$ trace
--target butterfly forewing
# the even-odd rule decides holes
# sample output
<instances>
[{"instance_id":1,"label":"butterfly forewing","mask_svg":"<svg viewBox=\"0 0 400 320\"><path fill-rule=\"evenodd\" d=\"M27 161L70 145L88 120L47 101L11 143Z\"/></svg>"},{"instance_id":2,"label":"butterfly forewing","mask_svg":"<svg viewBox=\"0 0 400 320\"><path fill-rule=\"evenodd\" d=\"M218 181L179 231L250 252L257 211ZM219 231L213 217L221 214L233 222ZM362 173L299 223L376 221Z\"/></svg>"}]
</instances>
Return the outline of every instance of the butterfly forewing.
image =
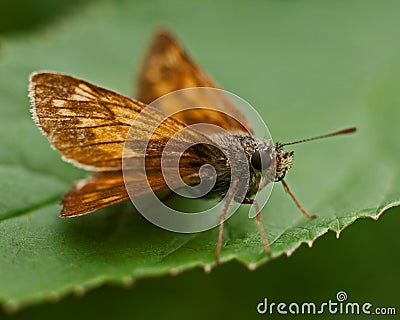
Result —
<instances>
[{"instance_id":1,"label":"butterfly forewing","mask_svg":"<svg viewBox=\"0 0 400 320\"><path fill-rule=\"evenodd\" d=\"M31 76L30 89L30 94L33 106L32 111L35 122L42 130L52 145L56 149L63 155L64 159L86 169L99 171L106 170L121 170L123 146L131 124L145 106L144 104L132 100L114 92L96 86L82 80L58 73L36 73Z\"/></svg>"},{"instance_id":2,"label":"butterfly forewing","mask_svg":"<svg viewBox=\"0 0 400 320\"><path fill-rule=\"evenodd\" d=\"M154 192L166 190L167 188L160 169L161 161L161 153L165 145L175 133L181 132L185 125L173 118L166 118L160 111L111 91L96 86L82 80L58 73L36 73L31 76L30 91L32 102L32 112L35 121L55 149L63 155L64 159L86 169L103 171L77 183L62 200L62 216L76 216L129 199L127 194L121 169L125 142L129 147L128 157L133 165L133 172L128 182L135 195L143 196L143 186L146 178ZM182 177L189 185L198 182L198 168L208 160L192 151L186 151L180 163ZM198 141L204 141L208 139L199 133L189 129L180 135L182 141L194 144ZM147 176L135 174L135 158L142 159L145 151ZM148 146L143 150L140 145L148 142ZM145 109L145 116L137 116ZM136 119L135 126L128 132Z\"/></svg>"}]
</instances>

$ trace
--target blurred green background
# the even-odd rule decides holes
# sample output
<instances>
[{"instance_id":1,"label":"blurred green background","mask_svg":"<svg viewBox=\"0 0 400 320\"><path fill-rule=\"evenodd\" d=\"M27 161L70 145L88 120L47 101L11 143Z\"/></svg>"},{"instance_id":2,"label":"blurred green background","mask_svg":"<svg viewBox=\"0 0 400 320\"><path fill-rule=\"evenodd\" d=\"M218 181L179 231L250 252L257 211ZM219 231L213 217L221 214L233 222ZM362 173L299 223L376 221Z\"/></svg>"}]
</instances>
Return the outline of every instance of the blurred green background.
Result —
<instances>
[{"instance_id":1,"label":"blurred green background","mask_svg":"<svg viewBox=\"0 0 400 320\"><path fill-rule=\"evenodd\" d=\"M307 301L320 302L335 298L337 291L345 291L352 301L362 302L369 301L375 306L394 307L400 312L399 290L400 286L400 240L398 236L400 223L400 208L388 210L378 222L366 219L357 221L349 229L344 231L338 241L332 232L316 241L312 250L303 245L291 258L280 258L252 272L235 262L229 263L213 270L211 274L206 274L201 270L196 269L176 276L140 280L130 288L110 287L106 286L88 293L82 297L72 296L54 304L48 304L31 307L13 315L0 314L0 317L16 319L34 319L47 318L68 319L72 317L78 319L89 317L100 319L130 319L165 318L183 319L262 318L256 312L256 306L265 297L276 302ZM0 44L14 37L19 37L25 32L33 31L79 11L81 7L94 2L94 0L76 1L5 1L1 2L0 19ZM268 318L284 318L290 316L268 315ZM337 319L341 316L329 316L325 314L324 319ZM381 7L396 2L381 1ZM289 6L293 3L303 1L283 1ZM310 317L297 316L294 318L305 319ZM371 20L371 23L379 24L378 20ZM368 38L368 33L359 35ZM304 1L311 8L310 1ZM341 2L341 6L346 6L346 2ZM364 316L354 316L356 320ZM388 316L379 318L397 318Z\"/></svg>"}]
</instances>

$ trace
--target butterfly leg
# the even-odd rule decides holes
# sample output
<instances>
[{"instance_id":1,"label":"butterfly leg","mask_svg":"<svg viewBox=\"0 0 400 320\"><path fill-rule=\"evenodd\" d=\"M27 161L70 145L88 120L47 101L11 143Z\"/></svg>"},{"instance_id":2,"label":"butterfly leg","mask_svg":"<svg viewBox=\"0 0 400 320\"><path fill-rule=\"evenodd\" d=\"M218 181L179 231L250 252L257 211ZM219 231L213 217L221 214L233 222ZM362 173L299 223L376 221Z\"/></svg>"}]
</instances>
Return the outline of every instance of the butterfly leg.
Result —
<instances>
[{"instance_id":1,"label":"butterfly leg","mask_svg":"<svg viewBox=\"0 0 400 320\"><path fill-rule=\"evenodd\" d=\"M292 192L289 187L285 180L282 179L281 181L285 191L287 192L295 203L298 208L307 218L311 219L311 220L316 218L318 216L309 214L302 206Z\"/></svg>"},{"instance_id":2,"label":"butterfly leg","mask_svg":"<svg viewBox=\"0 0 400 320\"><path fill-rule=\"evenodd\" d=\"M242 202L242 204L249 204L254 205L254 207L256 211L256 220L259 230L262 240L265 252L267 253L268 257L271 257L271 251L266 235L261 219L261 213L259 207L259 206L256 200L249 198L245 198Z\"/></svg>"},{"instance_id":3,"label":"butterfly leg","mask_svg":"<svg viewBox=\"0 0 400 320\"><path fill-rule=\"evenodd\" d=\"M220 264L220 255L222 244L223 236L224 224L228 212L229 206L232 201L235 194L236 189L238 182L238 180L233 180L232 183L231 187L228 193L225 198L225 203L219 219L219 229L217 242L216 247L215 256L216 264Z\"/></svg>"},{"instance_id":4,"label":"butterfly leg","mask_svg":"<svg viewBox=\"0 0 400 320\"><path fill-rule=\"evenodd\" d=\"M217 241L215 255L215 260L217 265L220 264L220 253L222 245L223 232L224 228L224 222L226 217L227 211L224 207L220 217L219 228Z\"/></svg>"}]
</instances>

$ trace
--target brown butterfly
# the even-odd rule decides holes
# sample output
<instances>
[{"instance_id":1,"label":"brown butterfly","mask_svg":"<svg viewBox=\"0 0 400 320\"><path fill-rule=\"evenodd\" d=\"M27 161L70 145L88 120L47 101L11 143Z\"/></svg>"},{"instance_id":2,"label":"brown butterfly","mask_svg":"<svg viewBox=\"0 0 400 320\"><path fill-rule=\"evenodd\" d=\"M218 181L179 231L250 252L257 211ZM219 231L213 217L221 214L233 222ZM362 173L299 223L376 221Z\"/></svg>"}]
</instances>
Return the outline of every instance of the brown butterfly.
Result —
<instances>
[{"instance_id":1,"label":"brown butterfly","mask_svg":"<svg viewBox=\"0 0 400 320\"><path fill-rule=\"evenodd\" d=\"M31 74L29 90L32 106L31 110L34 121L48 139L53 147L60 152L64 160L68 161L79 167L96 172L84 180L78 181L62 199L61 217L75 217L128 200L129 196L125 184L134 189L134 197L146 196L144 185L148 182L154 192L161 192L169 190L161 171L160 157L164 147L172 136L192 124L206 123L216 125L224 129L228 134L223 135L201 130L186 130L181 139L194 144L198 141L218 142L223 150L219 150L210 143L201 143L185 151L179 164L179 171L184 183L194 186L200 182L199 169L205 164L211 164L217 170L217 179L215 187L205 196L211 198L225 198L226 202L220 218L220 224L215 256L218 264L222 242L223 225L230 202L237 201L237 195L242 187L239 179L230 180L230 166L223 152L231 152L236 149L245 150L249 169L250 183L244 192L244 198L239 202L255 205L257 220L265 250L270 256L270 250L261 221L258 205L252 198L259 188L271 182L281 181L285 189L305 216L314 219L300 204L290 190L284 178L292 163L293 151L286 152L282 149L286 145L352 132L356 129L350 128L325 135L285 144L272 144L253 137L251 125L235 103L228 102L215 107L215 110L206 109L182 110L173 116L162 121L164 114L170 114L175 106L170 104L147 107L151 102L168 93L181 89L193 87L218 87L213 81L184 51L175 39L167 31L161 31L155 35L142 67L139 78L137 100L132 99L73 77L59 73L39 72ZM130 175L128 181L124 180L122 169L123 149L133 122L146 107L146 117L133 128L136 142L150 134L151 138L145 153L146 161L146 175ZM160 123L155 132L148 132L149 124L158 119ZM130 144L132 160L144 154L135 154L135 141Z\"/></svg>"}]
</instances>

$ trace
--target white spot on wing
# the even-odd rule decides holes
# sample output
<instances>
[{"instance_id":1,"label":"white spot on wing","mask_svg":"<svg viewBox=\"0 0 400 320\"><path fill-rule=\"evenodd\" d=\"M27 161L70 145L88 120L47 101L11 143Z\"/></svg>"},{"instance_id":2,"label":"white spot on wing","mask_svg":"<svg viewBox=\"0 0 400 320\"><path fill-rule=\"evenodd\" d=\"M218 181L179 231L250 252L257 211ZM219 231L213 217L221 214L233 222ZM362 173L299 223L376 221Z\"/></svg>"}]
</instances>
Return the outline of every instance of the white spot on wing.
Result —
<instances>
[{"instance_id":1,"label":"white spot on wing","mask_svg":"<svg viewBox=\"0 0 400 320\"><path fill-rule=\"evenodd\" d=\"M87 101L96 99L95 96L90 88L84 84L79 84L79 86L75 88L75 95L71 96L74 100Z\"/></svg>"},{"instance_id":2,"label":"white spot on wing","mask_svg":"<svg viewBox=\"0 0 400 320\"><path fill-rule=\"evenodd\" d=\"M92 100L88 98L84 96L83 96L80 94L75 94L71 96L71 100L72 99L76 101L90 101Z\"/></svg>"},{"instance_id":3,"label":"white spot on wing","mask_svg":"<svg viewBox=\"0 0 400 320\"><path fill-rule=\"evenodd\" d=\"M85 179L81 180L78 180L80 181L76 182L75 186L76 190L79 190L83 188L87 183L89 179Z\"/></svg>"},{"instance_id":4,"label":"white spot on wing","mask_svg":"<svg viewBox=\"0 0 400 320\"><path fill-rule=\"evenodd\" d=\"M53 102L53 106L56 107L60 107L60 108L65 106L65 101L63 100L58 99L54 99Z\"/></svg>"},{"instance_id":5,"label":"white spot on wing","mask_svg":"<svg viewBox=\"0 0 400 320\"><path fill-rule=\"evenodd\" d=\"M85 127L95 126L97 123L94 119L88 118L81 118L80 121L80 126Z\"/></svg>"},{"instance_id":6,"label":"white spot on wing","mask_svg":"<svg viewBox=\"0 0 400 320\"><path fill-rule=\"evenodd\" d=\"M76 116L76 113L70 109L61 109L57 111L58 115L63 116Z\"/></svg>"}]
</instances>

